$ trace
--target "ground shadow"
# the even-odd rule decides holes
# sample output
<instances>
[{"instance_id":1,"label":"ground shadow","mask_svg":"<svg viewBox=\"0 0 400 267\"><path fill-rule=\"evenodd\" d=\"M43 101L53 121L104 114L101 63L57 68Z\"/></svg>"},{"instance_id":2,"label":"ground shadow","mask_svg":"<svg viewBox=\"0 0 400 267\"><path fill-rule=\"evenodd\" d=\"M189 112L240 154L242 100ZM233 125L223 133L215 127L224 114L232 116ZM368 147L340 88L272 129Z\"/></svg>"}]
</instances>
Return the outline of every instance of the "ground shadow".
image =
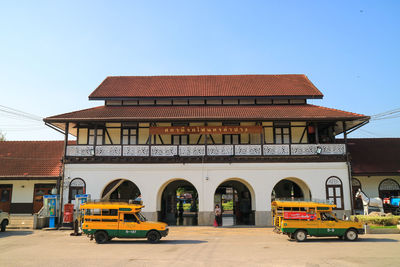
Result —
<instances>
[{"instance_id":1,"label":"ground shadow","mask_svg":"<svg viewBox=\"0 0 400 267\"><path fill-rule=\"evenodd\" d=\"M2 238L12 236L24 236L33 234L33 231L29 231L25 230L21 231L22 230L7 230L4 232L0 232L0 238Z\"/></svg>"},{"instance_id":2,"label":"ground shadow","mask_svg":"<svg viewBox=\"0 0 400 267\"><path fill-rule=\"evenodd\" d=\"M347 243L356 242L361 242L366 243L364 242L378 243L397 242L399 242L399 240L387 238L364 238L362 237L355 241L350 241L339 239L337 237L335 238L306 238L308 239L304 242L307 243L336 243L340 242ZM292 242L296 242L296 240L292 239L294 240L289 240Z\"/></svg>"},{"instance_id":3,"label":"ground shadow","mask_svg":"<svg viewBox=\"0 0 400 267\"><path fill-rule=\"evenodd\" d=\"M199 240L162 240L156 245L161 245L166 244L171 245L192 244L197 244L206 243L209 241ZM116 239L118 240L112 240L108 242L110 244L114 243L123 244L152 244L145 240L134 240L124 239L126 240L120 239Z\"/></svg>"}]
</instances>

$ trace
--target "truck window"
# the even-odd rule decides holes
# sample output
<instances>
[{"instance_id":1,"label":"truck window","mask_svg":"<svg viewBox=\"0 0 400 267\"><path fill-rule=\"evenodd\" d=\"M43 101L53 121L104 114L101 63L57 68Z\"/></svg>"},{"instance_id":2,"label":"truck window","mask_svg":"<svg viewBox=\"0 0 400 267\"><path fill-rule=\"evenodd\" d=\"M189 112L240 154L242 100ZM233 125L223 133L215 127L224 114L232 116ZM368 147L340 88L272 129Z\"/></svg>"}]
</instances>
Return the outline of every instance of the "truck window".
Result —
<instances>
[{"instance_id":1,"label":"truck window","mask_svg":"<svg viewBox=\"0 0 400 267\"><path fill-rule=\"evenodd\" d=\"M336 221L336 220L331 214L327 213L321 213L321 220L324 221Z\"/></svg>"},{"instance_id":2,"label":"truck window","mask_svg":"<svg viewBox=\"0 0 400 267\"><path fill-rule=\"evenodd\" d=\"M143 216L145 215L143 215L139 212L138 211L137 215L140 221L144 222L148 220Z\"/></svg>"},{"instance_id":3,"label":"truck window","mask_svg":"<svg viewBox=\"0 0 400 267\"><path fill-rule=\"evenodd\" d=\"M124 214L124 222L137 222L137 219L135 215L133 214Z\"/></svg>"},{"instance_id":4,"label":"truck window","mask_svg":"<svg viewBox=\"0 0 400 267\"><path fill-rule=\"evenodd\" d=\"M116 209L103 209L102 211L102 215L105 216L117 216L118 214L118 210Z\"/></svg>"}]
</instances>

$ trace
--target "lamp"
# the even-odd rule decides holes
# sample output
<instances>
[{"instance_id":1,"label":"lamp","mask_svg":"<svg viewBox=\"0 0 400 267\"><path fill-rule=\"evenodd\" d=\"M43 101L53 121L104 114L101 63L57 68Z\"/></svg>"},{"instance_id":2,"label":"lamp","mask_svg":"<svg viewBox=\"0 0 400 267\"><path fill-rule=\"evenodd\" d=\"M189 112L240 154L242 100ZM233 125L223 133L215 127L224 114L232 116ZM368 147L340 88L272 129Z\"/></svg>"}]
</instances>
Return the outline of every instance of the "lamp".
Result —
<instances>
[{"instance_id":1,"label":"lamp","mask_svg":"<svg viewBox=\"0 0 400 267\"><path fill-rule=\"evenodd\" d=\"M322 149L319 145L316 150L317 155L320 155L322 151Z\"/></svg>"}]
</instances>

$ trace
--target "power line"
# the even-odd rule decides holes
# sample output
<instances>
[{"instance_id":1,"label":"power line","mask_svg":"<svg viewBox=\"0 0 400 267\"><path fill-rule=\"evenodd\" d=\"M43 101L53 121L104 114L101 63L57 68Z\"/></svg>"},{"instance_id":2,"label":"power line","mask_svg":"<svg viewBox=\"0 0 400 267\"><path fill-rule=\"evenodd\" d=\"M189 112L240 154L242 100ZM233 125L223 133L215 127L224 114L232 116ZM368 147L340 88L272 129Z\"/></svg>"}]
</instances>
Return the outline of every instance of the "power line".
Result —
<instances>
[{"instance_id":1,"label":"power line","mask_svg":"<svg viewBox=\"0 0 400 267\"><path fill-rule=\"evenodd\" d=\"M12 108L2 105L0 105L0 112L5 113L9 116L11 115L28 119L38 121L42 121L43 118L39 116L22 111Z\"/></svg>"}]
</instances>

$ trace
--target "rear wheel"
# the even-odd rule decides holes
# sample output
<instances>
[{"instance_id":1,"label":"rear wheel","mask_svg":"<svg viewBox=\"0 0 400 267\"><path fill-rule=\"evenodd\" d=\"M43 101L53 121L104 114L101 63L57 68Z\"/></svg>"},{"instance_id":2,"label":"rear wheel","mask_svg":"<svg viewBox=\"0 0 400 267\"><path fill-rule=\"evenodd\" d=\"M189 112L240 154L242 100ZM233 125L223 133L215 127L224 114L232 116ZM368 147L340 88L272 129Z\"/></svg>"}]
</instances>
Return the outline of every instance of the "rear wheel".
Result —
<instances>
[{"instance_id":1,"label":"rear wheel","mask_svg":"<svg viewBox=\"0 0 400 267\"><path fill-rule=\"evenodd\" d=\"M100 231L95 233L95 237L96 243L101 244L102 244L106 243L109 239L108 235L107 233L103 231Z\"/></svg>"},{"instance_id":2,"label":"rear wheel","mask_svg":"<svg viewBox=\"0 0 400 267\"><path fill-rule=\"evenodd\" d=\"M4 220L3 221L1 224L1 232L4 232L6 229L7 222L8 221Z\"/></svg>"},{"instance_id":3,"label":"rear wheel","mask_svg":"<svg viewBox=\"0 0 400 267\"><path fill-rule=\"evenodd\" d=\"M353 241L357 240L358 236L358 232L357 234L356 230L352 229L349 229L345 234L345 239L349 241Z\"/></svg>"},{"instance_id":4,"label":"rear wheel","mask_svg":"<svg viewBox=\"0 0 400 267\"><path fill-rule=\"evenodd\" d=\"M159 233L155 231L152 231L148 233L147 238L148 242L153 243L158 243L160 241L161 237Z\"/></svg>"},{"instance_id":5,"label":"rear wheel","mask_svg":"<svg viewBox=\"0 0 400 267\"><path fill-rule=\"evenodd\" d=\"M307 238L307 234L305 230L297 230L294 234L294 236L297 242L304 242Z\"/></svg>"}]
</instances>

